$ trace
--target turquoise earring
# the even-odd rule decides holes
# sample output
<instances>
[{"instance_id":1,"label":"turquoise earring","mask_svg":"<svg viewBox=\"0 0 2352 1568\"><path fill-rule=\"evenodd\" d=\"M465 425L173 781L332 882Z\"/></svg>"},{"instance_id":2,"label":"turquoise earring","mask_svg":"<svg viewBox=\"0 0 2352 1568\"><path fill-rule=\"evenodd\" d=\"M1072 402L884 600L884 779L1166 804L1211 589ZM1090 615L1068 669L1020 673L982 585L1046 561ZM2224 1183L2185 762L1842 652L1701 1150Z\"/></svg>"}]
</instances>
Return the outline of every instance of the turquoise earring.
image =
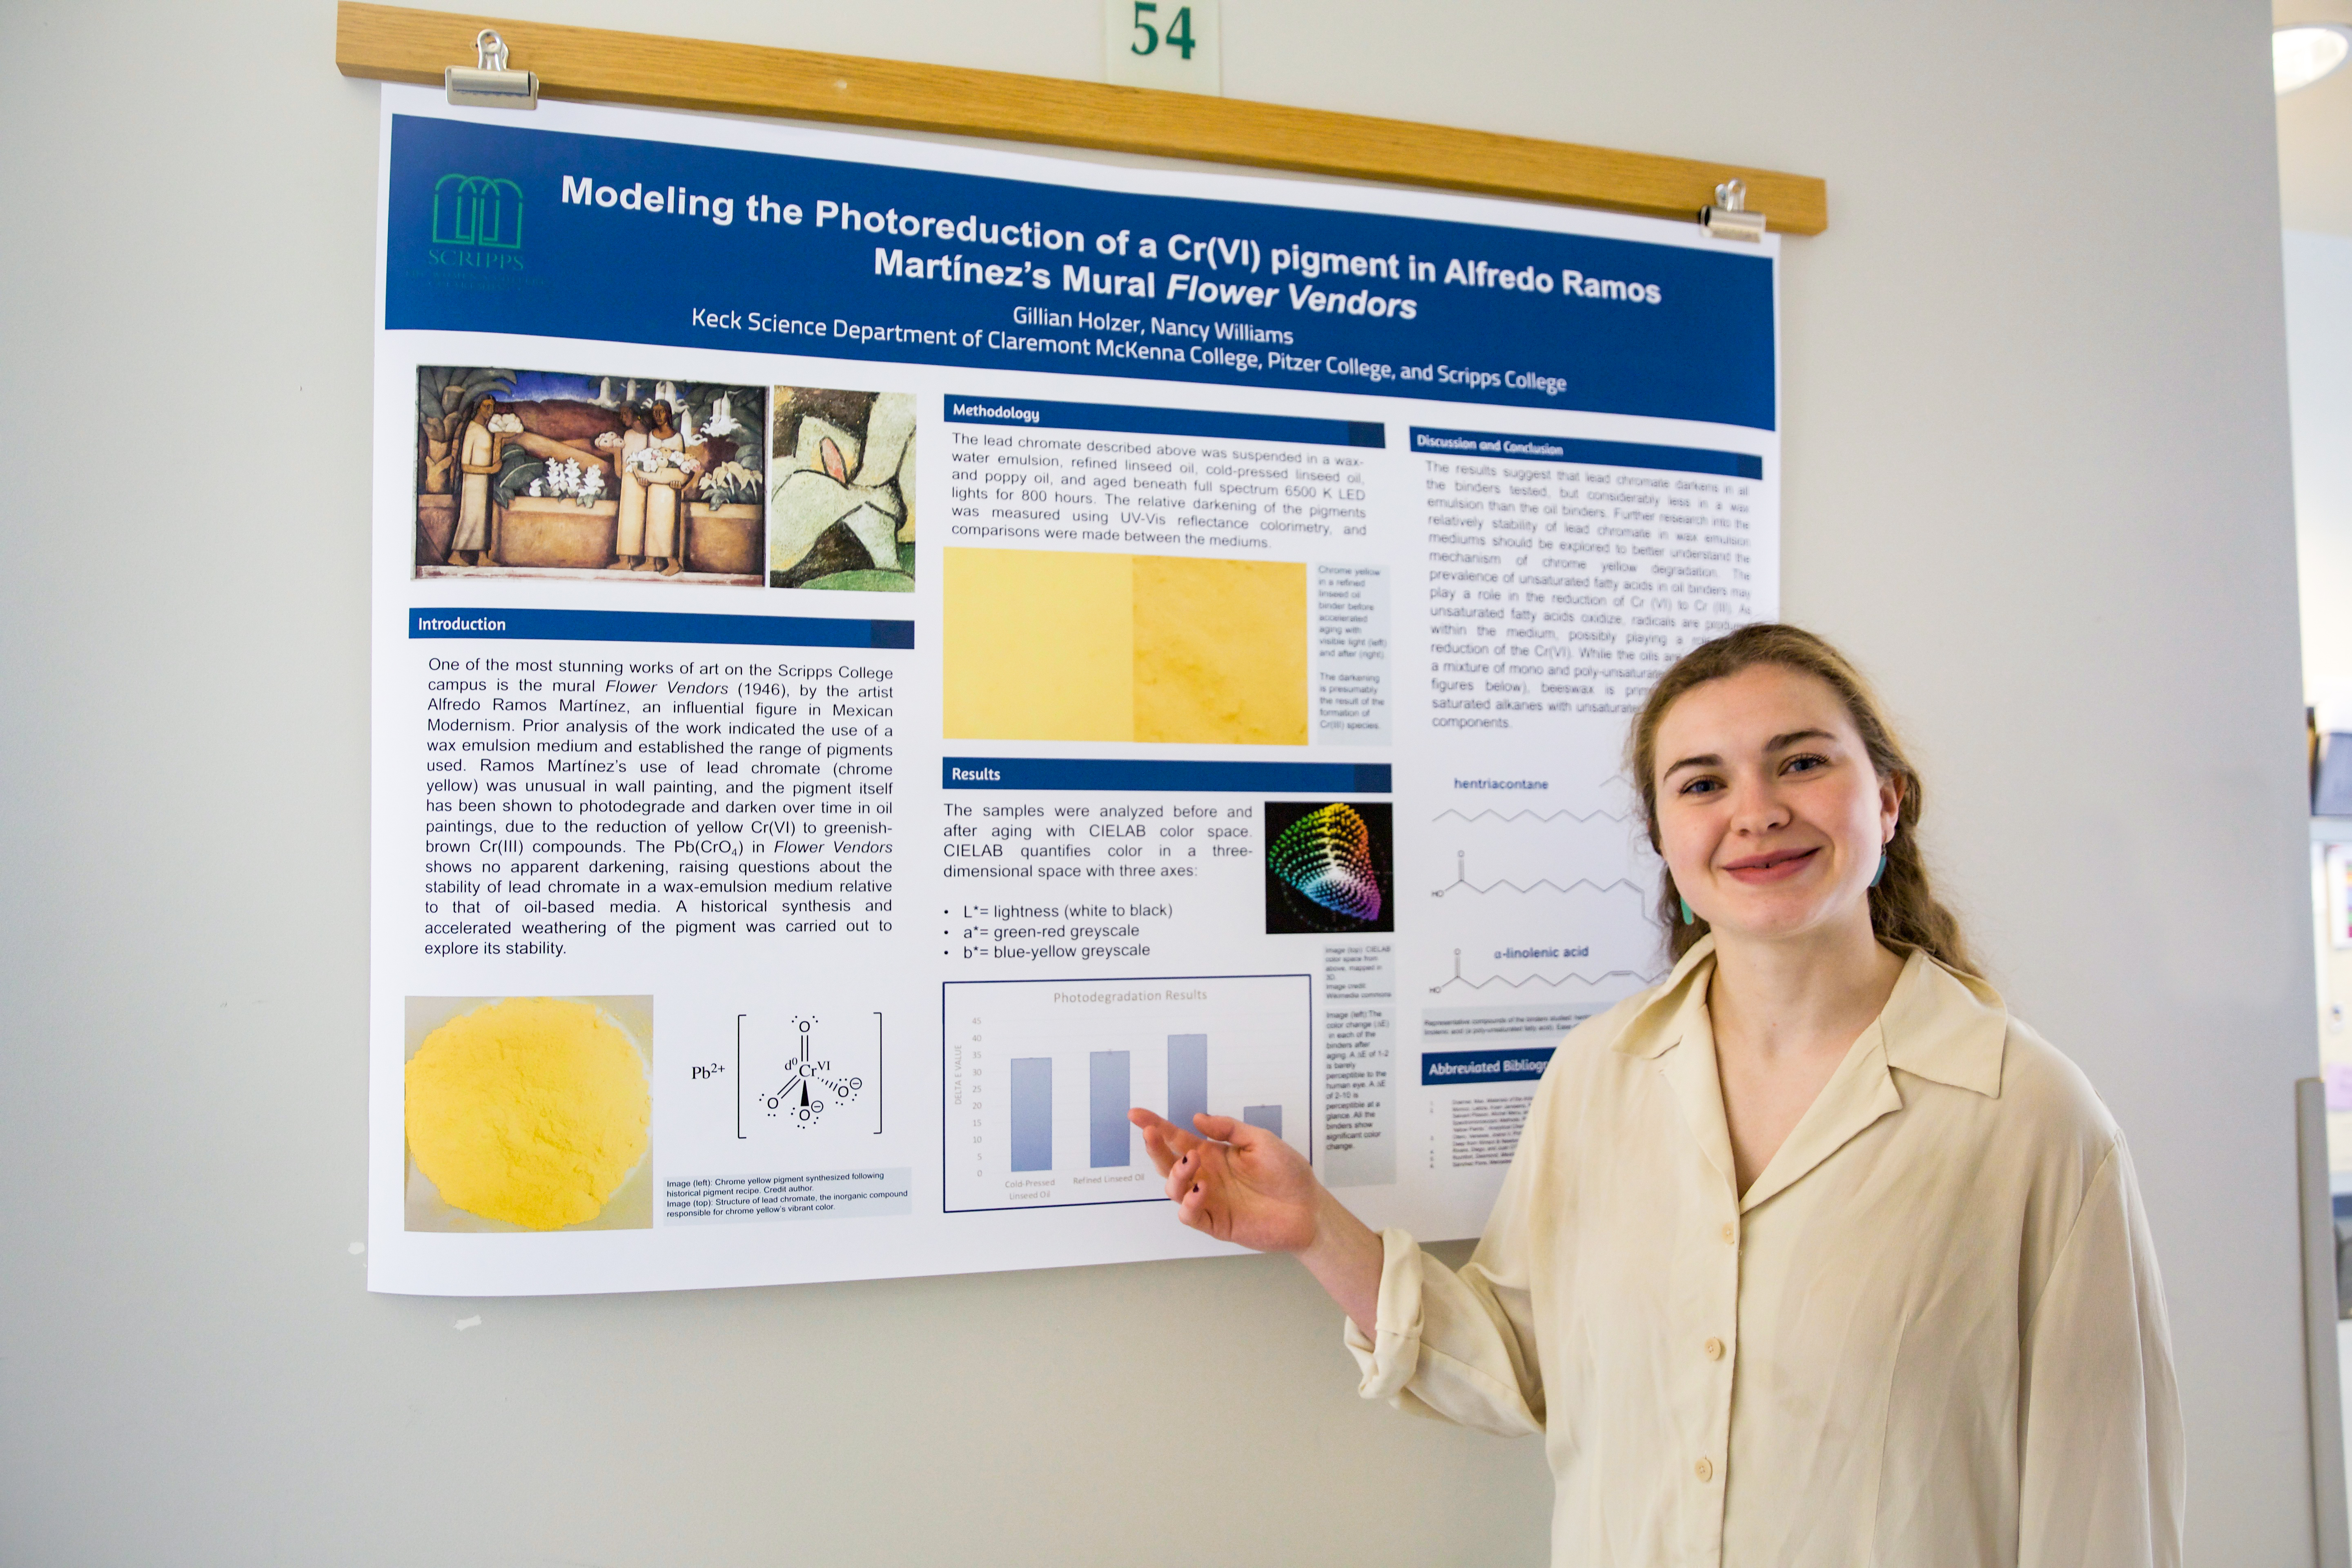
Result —
<instances>
[{"instance_id":1,"label":"turquoise earring","mask_svg":"<svg viewBox=\"0 0 2352 1568\"><path fill-rule=\"evenodd\" d=\"M1888 854L1883 847L1878 867L1868 885L1869 888L1874 889L1879 886L1885 876L1888 866Z\"/></svg>"},{"instance_id":2,"label":"turquoise earring","mask_svg":"<svg viewBox=\"0 0 2352 1568\"><path fill-rule=\"evenodd\" d=\"M1679 899L1682 922L1685 925L1695 924L1695 912L1685 898Z\"/></svg>"}]
</instances>

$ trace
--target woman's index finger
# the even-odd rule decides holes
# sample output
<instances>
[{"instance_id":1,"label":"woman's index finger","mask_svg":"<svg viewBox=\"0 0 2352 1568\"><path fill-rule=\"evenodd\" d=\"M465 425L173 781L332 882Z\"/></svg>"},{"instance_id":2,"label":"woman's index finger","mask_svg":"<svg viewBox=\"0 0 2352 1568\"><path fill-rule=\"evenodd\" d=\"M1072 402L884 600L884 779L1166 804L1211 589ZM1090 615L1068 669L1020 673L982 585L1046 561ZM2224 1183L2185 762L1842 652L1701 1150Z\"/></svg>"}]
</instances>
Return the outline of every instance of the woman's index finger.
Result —
<instances>
[{"instance_id":1,"label":"woman's index finger","mask_svg":"<svg viewBox=\"0 0 2352 1568\"><path fill-rule=\"evenodd\" d=\"M1127 1115L1130 1123L1149 1134L1155 1131L1167 1138L1180 1149L1199 1141L1191 1131L1145 1108L1134 1106ZM1175 1143L1178 1139L1185 1140L1184 1143Z\"/></svg>"},{"instance_id":2,"label":"woman's index finger","mask_svg":"<svg viewBox=\"0 0 2352 1568\"><path fill-rule=\"evenodd\" d=\"M1132 1108L1129 1116L1129 1121L1142 1131L1147 1151L1160 1173L1164 1176L1183 1154L1201 1145L1202 1141L1144 1108Z\"/></svg>"}]
</instances>

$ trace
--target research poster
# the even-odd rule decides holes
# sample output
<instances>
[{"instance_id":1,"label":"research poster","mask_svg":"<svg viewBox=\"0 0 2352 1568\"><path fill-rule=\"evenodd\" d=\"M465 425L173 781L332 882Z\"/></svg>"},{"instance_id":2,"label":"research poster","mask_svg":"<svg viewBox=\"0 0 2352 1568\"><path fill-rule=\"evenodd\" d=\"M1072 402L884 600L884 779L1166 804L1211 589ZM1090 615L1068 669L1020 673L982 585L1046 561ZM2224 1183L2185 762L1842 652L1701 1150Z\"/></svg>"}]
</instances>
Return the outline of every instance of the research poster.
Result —
<instances>
[{"instance_id":1,"label":"research poster","mask_svg":"<svg viewBox=\"0 0 2352 1568\"><path fill-rule=\"evenodd\" d=\"M529 114L453 109L424 89L383 90L373 451L370 1284L383 1291L484 1295L701 1288L1216 1255L1171 1214L1127 1110L1227 1115L1279 1134L1370 1223L1449 1238L1481 1228L1543 1066L1566 1028L1661 974L1655 877L1620 761L1626 718L1659 669L1696 641L1779 608L1777 252L1677 224L1427 192L1135 167L882 136L550 103Z\"/></svg>"}]
</instances>

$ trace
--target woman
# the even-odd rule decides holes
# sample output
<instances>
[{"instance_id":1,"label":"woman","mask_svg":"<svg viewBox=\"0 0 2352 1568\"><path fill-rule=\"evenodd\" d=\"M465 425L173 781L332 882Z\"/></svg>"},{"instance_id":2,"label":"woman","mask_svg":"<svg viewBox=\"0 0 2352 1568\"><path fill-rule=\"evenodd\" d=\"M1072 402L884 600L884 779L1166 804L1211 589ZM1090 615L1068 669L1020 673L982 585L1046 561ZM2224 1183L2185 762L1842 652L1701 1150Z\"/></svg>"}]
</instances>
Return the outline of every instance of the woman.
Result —
<instances>
[{"instance_id":1,"label":"woman","mask_svg":"<svg viewBox=\"0 0 2352 1568\"><path fill-rule=\"evenodd\" d=\"M635 405L625 404L619 410L623 426L610 457L616 479L617 510L616 515L615 557L606 569L625 571L635 568L643 552L647 489L635 464L637 454L645 449L648 441L644 413Z\"/></svg>"},{"instance_id":2,"label":"woman","mask_svg":"<svg viewBox=\"0 0 2352 1568\"><path fill-rule=\"evenodd\" d=\"M666 576L676 576L682 571L685 543L681 515L683 509L683 488L690 476L682 468L673 464L642 478L646 489L645 506L644 554L635 569L657 572ZM683 454L683 435L675 426L670 405L657 399L646 405L650 429L645 444L650 448Z\"/></svg>"},{"instance_id":3,"label":"woman","mask_svg":"<svg viewBox=\"0 0 2352 1568\"><path fill-rule=\"evenodd\" d=\"M499 409L494 398L487 395L478 401L461 437L458 457L462 478L459 511L447 559L461 565L492 564L488 546L490 489L502 465L504 437L494 435L488 426Z\"/></svg>"},{"instance_id":4,"label":"woman","mask_svg":"<svg viewBox=\"0 0 2352 1568\"><path fill-rule=\"evenodd\" d=\"M1295 1252L1345 1310L1365 1395L1504 1434L1544 1433L1557 1490L1551 1543L1556 1564L2174 1565L2180 1555L2184 1456L2162 1290L2126 1147L2085 1080L1977 975L1955 920L1934 898L1917 843L1920 784L1857 672L1825 642L1789 626L1754 626L1694 649L1664 675L1637 715L1629 749L1652 842L1666 868L1659 910L1676 962L1667 978L1570 1032L1549 1062L1480 1247L1456 1274L1398 1231L1377 1236L1339 1205L1296 1152L1258 1129L1202 1116L1195 1137L1143 1110L1134 1116L1186 1224L1244 1246Z\"/></svg>"}]
</instances>

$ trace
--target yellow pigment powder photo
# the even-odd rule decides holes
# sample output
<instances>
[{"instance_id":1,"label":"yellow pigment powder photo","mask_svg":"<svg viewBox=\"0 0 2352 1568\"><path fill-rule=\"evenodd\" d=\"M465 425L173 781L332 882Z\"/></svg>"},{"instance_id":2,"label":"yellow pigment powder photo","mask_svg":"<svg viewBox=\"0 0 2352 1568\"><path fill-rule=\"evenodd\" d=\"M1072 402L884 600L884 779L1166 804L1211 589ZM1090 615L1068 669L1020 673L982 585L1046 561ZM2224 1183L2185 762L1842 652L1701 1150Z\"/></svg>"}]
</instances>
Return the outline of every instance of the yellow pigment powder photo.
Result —
<instances>
[{"instance_id":1,"label":"yellow pigment powder photo","mask_svg":"<svg viewBox=\"0 0 2352 1568\"><path fill-rule=\"evenodd\" d=\"M452 1230L650 1227L650 1181L646 1174L650 1119L647 1044L651 1037L651 997L544 998L409 998L410 1054L405 1069L405 1128L411 1171L407 1228Z\"/></svg>"}]
</instances>

